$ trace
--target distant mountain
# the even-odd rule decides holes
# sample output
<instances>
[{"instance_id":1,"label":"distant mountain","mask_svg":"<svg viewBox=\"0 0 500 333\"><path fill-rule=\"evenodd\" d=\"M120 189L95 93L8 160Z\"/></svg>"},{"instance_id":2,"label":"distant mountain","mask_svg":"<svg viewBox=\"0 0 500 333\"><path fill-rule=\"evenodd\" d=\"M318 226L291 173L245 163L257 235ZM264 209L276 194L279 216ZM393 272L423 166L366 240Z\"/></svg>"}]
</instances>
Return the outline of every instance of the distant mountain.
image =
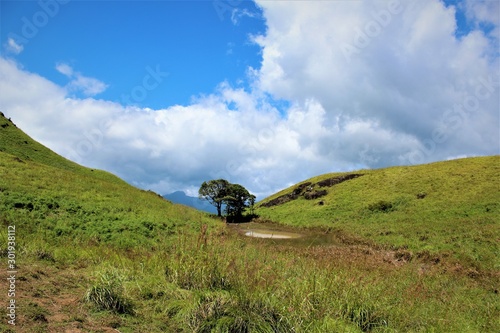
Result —
<instances>
[{"instance_id":1,"label":"distant mountain","mask_svg":"<svg viewBox=\"0 0 500 333\"><path fill-rule=\"evenodd\" d=\"M205 200L203 200L197 197L192 197L187 195L182 191L177 191L163 196L164 198L173 202L174 203L182 204L188 206L204 211L214 214L218 214L216 208Z\"/></svg>"}]
</instances>

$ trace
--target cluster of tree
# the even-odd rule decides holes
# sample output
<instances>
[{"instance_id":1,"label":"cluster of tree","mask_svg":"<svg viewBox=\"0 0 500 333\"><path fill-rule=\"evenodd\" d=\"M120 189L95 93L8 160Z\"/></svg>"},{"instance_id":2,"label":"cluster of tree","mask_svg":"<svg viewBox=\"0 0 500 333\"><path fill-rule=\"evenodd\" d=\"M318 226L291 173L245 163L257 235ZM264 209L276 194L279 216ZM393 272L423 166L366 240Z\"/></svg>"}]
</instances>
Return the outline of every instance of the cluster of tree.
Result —
<instances>
[{"instance_id":1,"label":"cluster of tree","mask_svg":"<svg viewBox=\"0 0 500 333\"><path fill-rule=\"evenodd\" d=\"M256 197L248 192L242 185L237 184L233 184L223 179L218 179L216 180L211 180L202 184L199 190L199 197L206 200L216 207L219 218L222 216L222 208L225 207L225 212L228 217L235 219L241 217L246 208L250 208L252 215Z\"/></svg>"}]
</instances>

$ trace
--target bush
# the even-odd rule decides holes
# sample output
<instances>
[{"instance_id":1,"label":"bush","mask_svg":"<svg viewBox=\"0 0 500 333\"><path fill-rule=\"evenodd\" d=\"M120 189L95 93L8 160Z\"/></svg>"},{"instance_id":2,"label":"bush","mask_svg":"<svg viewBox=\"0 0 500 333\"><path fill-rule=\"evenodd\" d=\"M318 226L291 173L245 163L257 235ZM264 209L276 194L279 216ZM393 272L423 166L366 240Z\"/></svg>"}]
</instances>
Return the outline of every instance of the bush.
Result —
<instances>
[{"instance_id":1,"label":"bush","mask_svg":"<svg viewBox=\"0 0 500 333\"><path fill-rule=\"evenodd\" d=\"M370 204L368 207L369 210L373 212L389 212L393 210L394 210L394 205L390 202L385 201L381 200L376 203Z\"/></svg>"},{"instance_id":2,"label":"bush","mask_svg":"<svg viewBox=\"0 0 500 333\"><path fill-rule=\"evenodd\" d=\"M418 199L424 199L427 195L427 193L425 192L419 192L419 194L418 192L416 196L417 198Z\"/></svg>"}]
</instances>

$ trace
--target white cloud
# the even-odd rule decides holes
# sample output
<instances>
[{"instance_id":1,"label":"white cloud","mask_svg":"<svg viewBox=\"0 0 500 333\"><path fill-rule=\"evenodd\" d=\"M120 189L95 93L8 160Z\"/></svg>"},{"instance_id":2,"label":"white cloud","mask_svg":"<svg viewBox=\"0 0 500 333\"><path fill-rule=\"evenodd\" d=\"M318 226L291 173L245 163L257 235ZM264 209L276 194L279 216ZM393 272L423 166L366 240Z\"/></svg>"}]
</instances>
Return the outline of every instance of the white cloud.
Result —
<instances>
[{"instance_id":1,"label":"white cloud","mask_svg":"<svg viewBox=\"0 0 500 333\"><path fill-rule=\"evenodd\" d=\"M86 96L94 96L99 94L105 91L108 86L104 83L97 79L89 77L84 76L80 73L74 71L72 67L67 64L63 63L59 63L55 66L57 71L71 79L71 80L66 87L70 92L82 92Z\"/></svg>"},{"instance_id":2,"label":"white cloud","mask_svg":"<svg viewBox=\"0 0 500 333\"><path fill-rule=\"evenodd\" d=\"M466 17L477 29L486 28L486 35L496 41L497 45L495 54L498 55L498 47L500 39L500 29L499 25L500 19L500 2L497 0L465 0L464 4Z\"/></svg>"},{"instance_id":3,"label":"white cloud","mask_svg":"<svg viewBox=\"0 0 500 333\"><path fill-rule=\"evenodd\" d=\"M465 4L466 14L470 20L476 20L480 22L484 22L496 25L498 25L500 14L500 2L493 0L465 0Z\"/></svg>"},{"instance_id":4,"label":"white cloud","mask_svg":"<svg viewBox=\"0 0 500 333\"><path fill-rule=\"evenodd\" d=\"M62 74L70 78L72 77L74 72L73 71L72 67L67 64L63 63L58 63L56 66L56 70Z\"/></svg>"},{"instance_id":5,"label":"white cloud","mask_svg":"<svg viewBox=\"0 0 500 333\"><path fill-rule=\"evenodd\" d=\"M140 187L152 189L163 194L177 190L194 191L203 180L221 177L243 184L261 198L286 186L320 173L442 160L452 156L470 156L499 153L499 58L491 57L493 42L478 29L458 39L454 35L456 24L453 9L436 0L421 1L365 2L331 1L288 2L260 1L268 27L265 35L254 37L262 49L263 60L260 68L249 69L254 87L250 92L221 83L214 94L195 98L190 105L167 106L160 110L143 109L100 100L76 98L70 94L76 89L91 96L106 88L99 80L85 77L62 62L55 67L72 81L65 87L61 87L40 76L22 69L14 62L0 57L0 109L37 140L77 162L111 171ZM290 106L278 111L269 95L289 101ZM342 45L352 45L354 52L347 58Z\"/></svg>"},{"instance_id":6,"label":"white cloud","mask_svg":"<svg viewBox=\"0 0 500 333\"><path fill-rule=\"evenodd\" d=\"M7 42L5 44L5 48L7 52L15 54L19 54L24 50L24 46L22 44L18 44L13 38L8 38Z\"/></svg>"},{"instance_id":7,"label":"white cloud","mask_svg":"<svg viewBox=\"0 0 500 333\"><path fill-rule=\"evenodd\" d=\"M255 18L259 16L258 12L254 11L251 11L245 8L241 9L242 8L233 8L231 12L231 21L234 25L238 25L240 21L243 17Z\"/></svg>"},{"instance_id":8,"label":"white cloud","mask_svg":"<svg viewBox=\"0 0 500 333\"><path fill-rule=\"evenodd\" d=\"M292 178L298 181L305 175L304 166L322 159L313 154L315 145L309 137L301 138L302 133L308 132L299 119L307 119L306 125L319 123L321 116L320 106L312 102L302 106L296 104L289 120L281 118L278 111L264 98L232 87L225 83L220 85L217 93L199 98L190 106L172 106L162 110L142 109L99 100L70 98L67 91L42 77L19 68L15 62L0 58L0 88L7 92L0 97L0 108L28 133L60 154L85 165L110 170L136 185L163 193L181 189L191 191L208 178L223 177L250 187L256 194L267 194L280 188ZM70 73L65 67L57 66L61 70ZM319 165L309 170L321 169Z\"/></svg>"},{"instance_id":9,"label":"white cloud","mask_svg":"<svg viewBox=\"0 0 500 333\"><path fill-rule=\"evenodd\" d=\"M305 4L301 2L259 1L269 25L265 35L254 38L263 49L262 67L255 74L259 88L276 96L300 103L312 99L318 102L325 110L323 125L331 133L337 126L341 132L357 121L371 125L371 134L368 138L363 130L352 136L350 142L343 141L336 149L333 142L329 151L355 162L354 156L343 150L376 151L380 158L367 159L377 162L372 167L394 163L423 162L445 158L450 152L471 151L493 154L499 152L498 134L499 104L498 83L491 92L483 90L481 81L491 77L499 83L498 57L489 57L496 46L479 31L473 31L459 41L455 36L456 21L453 8L448 8L440 1L427 0L423 1L334 2L314 1ZM485 91L488 98L478 99L478 106L473 106L474 111L461 113L459 126L451 126L448 111L473 99L477 89ZM433 134L447 125L447 138L437 143ZM378 145L382 141L388 144L384 147ZM498 26L498 19L492 21Z\"/></svg>"},{"instance_id":10,"label":"white cloud","mask_svg":"<svg viewBox=\"0 0 500 333\"><path fill-rule=\"evenodd\" d=\"M107 85L97 79L83 76L79 74L77 74L74 80L70 81L69 88L78 91L82 91L84 95L89 96L94 96L103 92L107 89Z\"/></svg>"}]
</instances>

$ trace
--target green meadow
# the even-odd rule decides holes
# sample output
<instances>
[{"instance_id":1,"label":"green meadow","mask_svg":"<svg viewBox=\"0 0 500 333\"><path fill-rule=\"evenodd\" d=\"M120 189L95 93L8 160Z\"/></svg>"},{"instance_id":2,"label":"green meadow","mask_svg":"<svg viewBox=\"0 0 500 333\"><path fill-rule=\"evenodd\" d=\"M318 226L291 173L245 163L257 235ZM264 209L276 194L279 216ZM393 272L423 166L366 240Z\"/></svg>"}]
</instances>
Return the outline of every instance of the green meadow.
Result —
<instances>
[{"instance_id":1,"label":"green meadow","mask_svg":"<svg viewBox=\"0 0 500 333\"><path fill-rule=\"evenodd\" d=\"M234 226L196 210L169 202L155 193L135 188L109 173L80 166L61 157L31 139L7 119L0 115L0 254L2 269L0 307L2 332L389 332L500 332L500 264L499 260L500 222L500 156L472 158L408 167L356 171L360 176L327 186L320 186L317 182L349 175L345 173L324 175L308 180L309 186L296 185L260 202L256 207L257 223L305 235L297 239L261 239L246 237ZM15 297L8 296L8 226L15 226ZM15 299L15 326L8 323L8 303ZM295 199L266 207L267 201L287 196Z\"/></svg>"}]
</instances>

